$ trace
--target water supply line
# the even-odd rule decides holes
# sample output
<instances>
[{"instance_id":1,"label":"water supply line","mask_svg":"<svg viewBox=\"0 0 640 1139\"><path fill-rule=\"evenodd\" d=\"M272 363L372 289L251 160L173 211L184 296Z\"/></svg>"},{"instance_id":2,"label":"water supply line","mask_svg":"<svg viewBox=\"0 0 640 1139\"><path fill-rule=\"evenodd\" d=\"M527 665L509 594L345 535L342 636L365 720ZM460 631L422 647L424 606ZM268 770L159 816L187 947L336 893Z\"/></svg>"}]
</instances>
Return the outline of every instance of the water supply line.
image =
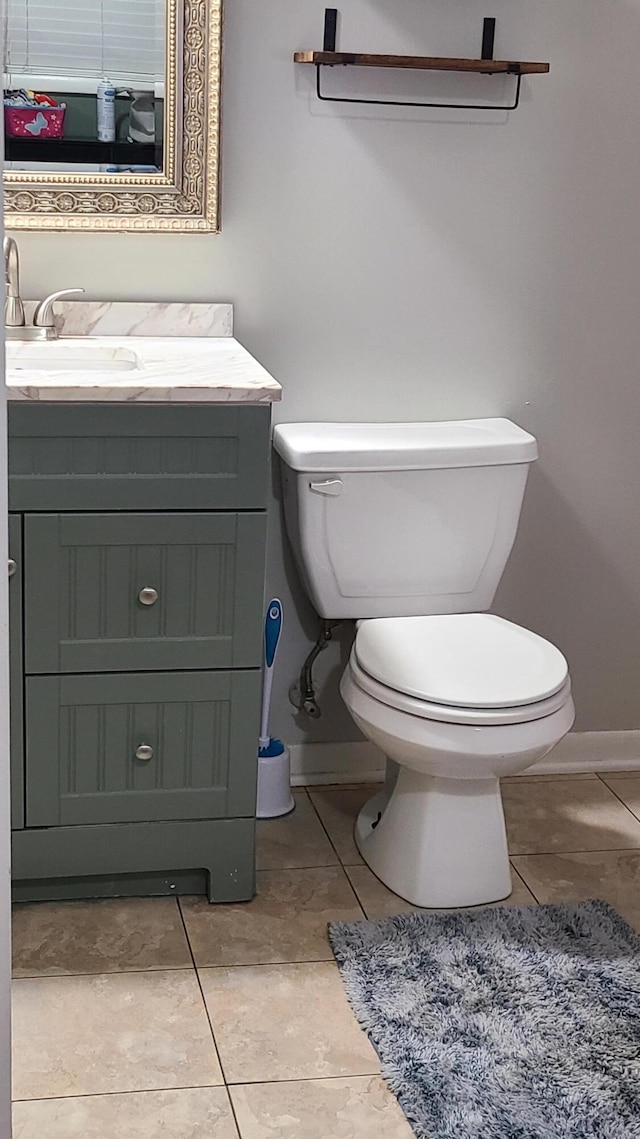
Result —
<instances>
[{"instance_id":1,"label":"water supply line","mask_svg":"<svg viewBox=\"0 0 640 1139\"><path fill-rule=\"evenodd\" d=\"M292 705L300 711L305 712L311 719L319 719L322 711L316 701L312 672L313 666L318 656L327 646L332 639L333 631L343 621L328 621L323 619L321 623L321 632L316 642L303 663L298 681L294 682L289 689L289 698Z\"/></svg>"}]
</instances>

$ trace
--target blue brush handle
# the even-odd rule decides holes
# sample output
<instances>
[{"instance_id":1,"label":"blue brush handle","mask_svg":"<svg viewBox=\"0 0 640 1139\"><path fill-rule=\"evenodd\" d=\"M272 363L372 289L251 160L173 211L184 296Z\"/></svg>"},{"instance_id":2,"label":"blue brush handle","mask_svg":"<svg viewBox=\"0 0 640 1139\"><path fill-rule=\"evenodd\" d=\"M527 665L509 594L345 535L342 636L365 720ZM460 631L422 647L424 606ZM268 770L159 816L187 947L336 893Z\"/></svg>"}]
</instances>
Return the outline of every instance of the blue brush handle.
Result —
<instances>
[{"instance_id":1,"label":"blue brush handle","mask_svg":"<svg viewBox=\"0 0 640 1139\"><path fill-rule=\"evenodd\" d=\"M265 620L265 661L267 668L271 668L275 658L282 626L282 606L279 599L274 598L268 604Z\"/></svg>"}]
</instances>

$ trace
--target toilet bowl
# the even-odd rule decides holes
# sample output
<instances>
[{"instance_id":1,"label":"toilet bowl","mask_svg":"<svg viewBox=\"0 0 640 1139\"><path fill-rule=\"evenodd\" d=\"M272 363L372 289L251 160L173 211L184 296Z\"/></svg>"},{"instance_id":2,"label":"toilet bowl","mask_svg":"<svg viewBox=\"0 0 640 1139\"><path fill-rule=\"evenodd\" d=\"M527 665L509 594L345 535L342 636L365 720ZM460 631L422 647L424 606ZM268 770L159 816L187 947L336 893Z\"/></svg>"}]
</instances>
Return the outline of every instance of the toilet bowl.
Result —
<instances>
[{"instance_id":1,"label":"toilet bowl","mask_svg":"<svg viewBox=\"0 0 640 1139\"><path fill-rule=\"evenodd\" d=\"M352 618L358 622L355 642L339 688L345 704L362 733L388 756L386 787L366 804L356 822L356 842L365 861L386 886L416 906L444 908L490 903L509 896L512 887L499 778L523 771L547 754L569 730L575 717L568 668L564 655L543 637L488 612L516 534L529 465L537 458L536 439L505 419L428 424L280 424L275 429L274 444L283 460L283 488L287 529L309 597L324 619Z\"/></svg>"},{"instance_id":2,"label":"toilet bowl","mask_svg":"<svg viewBox=\"0 0 640 1139\"><path fill-rule=\"evenodd\" d=\"M574 709L566 661L556 648L529 631L492 615L473 614L361 621L341 686L343 700L360 729L396 766L384 790L365 806L356 823L356 842L365 861L391 890L411 903L426 907L465 906L501 900L512 890L499 778L521 772L547 754L573 725Z\"/></svg>"}]
</instances>

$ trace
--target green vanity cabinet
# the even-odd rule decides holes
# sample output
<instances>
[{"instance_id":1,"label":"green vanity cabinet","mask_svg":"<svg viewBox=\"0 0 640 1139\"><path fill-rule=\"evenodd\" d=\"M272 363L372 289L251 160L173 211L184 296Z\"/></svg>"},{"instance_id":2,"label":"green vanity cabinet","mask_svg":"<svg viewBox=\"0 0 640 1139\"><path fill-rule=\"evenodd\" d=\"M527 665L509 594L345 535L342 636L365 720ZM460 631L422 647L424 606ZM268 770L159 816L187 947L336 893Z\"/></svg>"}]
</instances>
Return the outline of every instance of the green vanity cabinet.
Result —
<instances>
[{"instance_id":1,"label":"green vanity cabinet","mask_svg":"<svg viewBox=\"0 0 640 1139\"><path fill-rule=\"evenodd\" d=\"M22 595L23 591L22 568L22 520L20 516L11 514L9 518L8 534L9 572L9 623L10 645L10 720L11 742L11 806L12 828L18 830L24 826L24 786L23 675L23 656Z\"/></svg>"},{"instance_id":2,"label":"green vanity cabinet","mask_svg":"<svg viewBox=\"0 0 640 1139\"><path fill-rule=\"evenodd\" d=\"M243 900L254 893L254 827L260 692L270 412L268 406L15 404L9 407L10 556L17 566L10 579L13 800L13 875L18 898L81 897L206 890L211 900Z\"/></svg>"}]
</instances>

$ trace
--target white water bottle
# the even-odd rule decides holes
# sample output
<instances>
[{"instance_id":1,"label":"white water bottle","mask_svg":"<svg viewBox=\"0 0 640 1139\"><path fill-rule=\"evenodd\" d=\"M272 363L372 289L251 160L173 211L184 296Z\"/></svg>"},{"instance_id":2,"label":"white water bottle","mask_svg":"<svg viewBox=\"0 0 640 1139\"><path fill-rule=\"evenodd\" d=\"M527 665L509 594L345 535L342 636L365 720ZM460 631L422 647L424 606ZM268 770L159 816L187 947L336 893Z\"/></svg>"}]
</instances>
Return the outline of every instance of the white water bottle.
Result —
<instances>
[{"instance_id":1,"label":"white water bottle","mask_svg":"<svg viewBox=\"0 0 640 1139\"><path fill-rule=\"evenodd\" d=\"M110 142L115 141L116 131L116 124L115 107L116 91L113 82L105 78L100 83L97 88L97 137L99 141Z\"/></svg>"}]
</instances>

